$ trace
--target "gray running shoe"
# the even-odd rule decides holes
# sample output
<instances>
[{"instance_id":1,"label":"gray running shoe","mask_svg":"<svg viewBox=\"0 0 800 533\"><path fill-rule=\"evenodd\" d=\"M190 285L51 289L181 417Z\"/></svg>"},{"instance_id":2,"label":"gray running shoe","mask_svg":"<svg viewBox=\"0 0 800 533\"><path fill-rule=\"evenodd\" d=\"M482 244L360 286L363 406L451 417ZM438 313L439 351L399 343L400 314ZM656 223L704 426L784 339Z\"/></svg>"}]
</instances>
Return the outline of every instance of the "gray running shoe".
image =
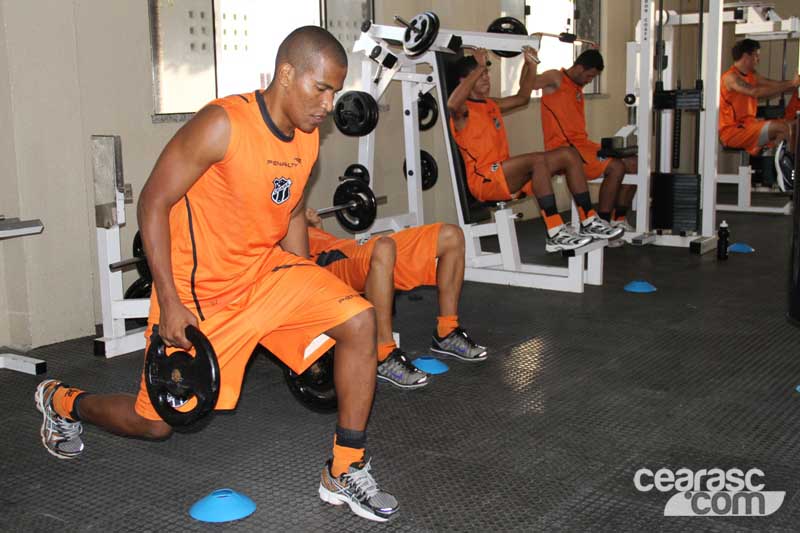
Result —
<instances>
[{"instance_id":1,"label":"gray running shoe","mask_svg":"<svg viewBox=\"0 0 800 533\"><path fill-rule=\"evenodd\" d=\"M78 422L71 422L65 418L58 415L52 405L52 399L55 392L58 388L65 386L61 381L51 379L43 381L37 386L34 398L38 410L42 413L43 419L40 431L42 442L49 453L61 459L72 459L80 455L84 448L84 444L80 436L82 432L82 424Z\"/></svg>"},{"instance_id":2,"label":"gray running shoe","mask_svg":"<svg viewBox=\"0 0 800 533\"><path fill-rule=\"evenodd\" d=\"M407 358L404 352L399 348L395 348L384 361L379 363L377 369L377 378L390 383L398 387L406 389L411 389L423 387L429 384L430 380L428 375L415 367Z\"/></svg>"},{"instance_id":3,"label":"gray running shoe","mask_svg":"<svg viewBox=\"0 0 800 533\"><path fill-rule=\"evenodd\" d=\"M592 216L581 222L580 228L578 233L583 236L600 239L605 239L609 240L618 238L624 233L624 229L618 227L614 227L608 222L596 216Z\"/></svg>"},{"instance_id":4,"label":"gray running shoe","mask_svg":"<svg viewBox=\"0 0 800 533\"><path fill-rule=\"evenodd\" d=\"M367 519L380 522L385 522L399 510L399 504L394 496L381 490L370 472L371 470L370 461L351 464L347 472L335 479L330 471L331 461L329 460L323 469L318 492L322 501L334 505L348 504L353 513Z\"/></svg>"},{"instance_id":5,"label":"gray running shoe","mask_svg":"<svg viewBox=\"0 0 800 533\"><path fill-rule=\"evenodd\" d=\"M487 358L487 351L486 347L477 345L462 328L458 327L451 332L450 334L443 338L434 333L431 347L431 351L442 354L454 357L464 361L468 361L472 362L483 361Z\"/></svg>"},{"instance_id":6,"label":"gray running shoe","mask_svg":"<svg viewBox=\"0 0 800 533\"><path fill-rule=\"evenodd\" d=\"M593 241L591 237L579 235L570 225L563 225L558 233L552 237L548 236L546 240L546 252L550 253L565 250L572 250L586 245Z\"/></svg>"},{"instance_id":7,"label":"gray running shoe","mask_svg":"<svg viewBox=\"0 0 800 533\"><path fill-rule=\"evenodd\" d=\"M622 228L624 233L633 233L637 230L632 226L624 219L620 220L614 220L609 223L614 228Z\"/></svg>"}]
</instances>

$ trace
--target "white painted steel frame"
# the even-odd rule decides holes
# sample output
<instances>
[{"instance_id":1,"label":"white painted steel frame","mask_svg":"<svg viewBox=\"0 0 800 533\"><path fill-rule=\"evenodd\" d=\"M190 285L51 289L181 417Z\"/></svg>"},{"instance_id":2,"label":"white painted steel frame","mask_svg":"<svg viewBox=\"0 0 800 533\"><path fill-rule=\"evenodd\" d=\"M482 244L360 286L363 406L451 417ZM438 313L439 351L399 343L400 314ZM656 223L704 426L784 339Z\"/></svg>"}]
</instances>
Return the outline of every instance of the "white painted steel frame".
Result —
<instances>
[{"instance_id":1,"label":"white painted steel frame","mask_svg":"<svg viewBox=\"0 0 800 533\"><path fill-rule=\"evenodd\" d=\"M464 46L499 50L520 51L523 46L539 47L540 38L442 29L431 49L415 58L409 58L401 52L396 53L397 63L392 69L379 68L369 56L376 45L386 48L402 40L404 28L390 26L372 25L355 44L353 51L365 53L362 62L362 89L380 101L390 81L398 81L402 84L405 154L408 169L414 173L407 177L408 213L378 218L368 232L357 235L357 239L364 239L373 234L424 224L423 205L419 164L418 95L437 87L437 99L440 111L446 109L446 91L438 85L441 78L435 52L452 52L445 47L455 35L460 37ZM579 250L577 255L567 258L567 267L557 267L522 263L514 224L517 217L510 208L503 207L494 212L495 222L468 225L460 201L455 201L460 226L466 235L466 263L465 280L579 293L584 291L584 284L601 285L603 280L603 252L606 242L595 242ZM376 132L359 139L359 163L367 167L373 176ZM500 253L483 252L480 245L480 237L496 235L500 246ZM447 155L454 197L459 197L454 154L448 148ZM416 74L417 64L427 64L434 70L428 75ZM440 126L445 140L449 138L449 123L440 117Z\"/></svg>"}]
</instances>

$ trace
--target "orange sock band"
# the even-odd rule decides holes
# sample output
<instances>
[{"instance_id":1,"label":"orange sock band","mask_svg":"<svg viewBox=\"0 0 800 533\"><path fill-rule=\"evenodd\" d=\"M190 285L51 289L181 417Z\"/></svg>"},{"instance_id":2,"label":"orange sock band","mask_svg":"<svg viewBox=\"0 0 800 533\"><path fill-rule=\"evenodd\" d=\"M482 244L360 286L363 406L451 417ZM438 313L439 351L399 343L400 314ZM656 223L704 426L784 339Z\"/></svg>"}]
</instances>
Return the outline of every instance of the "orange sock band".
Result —
<instances>
[{"instance_id":1,"label":"orange sock band","mask_svg":"<svg viewBox=\"0 0 800 533\"><path fill-rule=\"evenodd\" d=\"M557 213L554 215L548 216L543 209L541 215L543 219L547 229L548 235L552 236L555 232L553 230L563 225L564 223L562 217Z\"/></svg>"},{"instance_id":2,"label":"orange sock band","mask_svg":"<svg viewBox=\"0 0 800 533\"><path fill-rule=\"evenodd\" d=\"M455 329L459 326L458 315L448 315L444 316L437 316L437 335L441 338L445 337L451 333Z\"/></svg>"},{"instance_id":3,"label":"orange sock band","mask_svg":"<svg viewBox=\"0 0 800 533\"><path fill-rule=\"evenodd\" d=\"M336 435L334 438L333 455L333 459L331 467L331 473L334 477L338 477L342 474L347 472L351 464L363 461L365 453L365 448L352 448L338 445Z\"/></svg>"},{"instance_id":4,"label":"orange sock band","mask_svg":"<svg viewBox=\"0 0 800 533\"><path fill-rule=\"evenodd\" d=\"M397 348L397 347L394 341L391 342L378 344L377 349L378 362L383 362L389 355L393 350Z\"/></svg>"},{"instance_id":5,"label":"orange sock band","mask_svg":"<svg viewBox=\"0 0 800 533\"><path fill-rule=\"evenodd\" d=\"M80 389L65 387L59 387L54 393L52 404L57 414L72 421L75 421L72 416L75 400L80 394L86 392Z\"/></svg>"},{"instance_id":6,"label":"orange sock band","mask_svg":"<svg viewBox=\"0 0 800 533\"><path fill-rule=\"evenodd\" d=\"M594 208L589 209L587 213L584 209L579 206L577 208L581 222L585 221L586 219L591 217L593 216L597 217L597 213Z\"/></svg>"}]
</instances>

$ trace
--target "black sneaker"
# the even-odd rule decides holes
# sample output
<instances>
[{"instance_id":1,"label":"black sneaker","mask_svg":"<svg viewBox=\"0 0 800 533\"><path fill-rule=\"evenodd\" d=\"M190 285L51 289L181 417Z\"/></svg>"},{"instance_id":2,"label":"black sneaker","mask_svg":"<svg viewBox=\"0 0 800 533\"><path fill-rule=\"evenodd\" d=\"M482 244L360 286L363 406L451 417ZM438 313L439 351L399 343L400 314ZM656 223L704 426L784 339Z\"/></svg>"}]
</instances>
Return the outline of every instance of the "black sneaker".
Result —
<instances>
[{"instance_id":1,"label":"black sneaker","mask_svg":"<svg viewBox=\"0 0 800 533\"><path fill-rule=\"evenodd\" d=\"M399 348L395 348L384 361L379 363L377 369L377 378L390 383L400 388L411 389L423 387L429 384L430 380L428 375L414 366L407 358L404 352Z\"/></svg>"},{"instance_id":2,"label":"black sneaker","mask_svg":"<svg viewBox=\"0 0 800 533\"><path fill-rule=\"evenodd\" d=\"M431 347L431 351L442 354L454 357L464 361L476 362L485 360L488 356L486 347L481 346L474 342L462 328L458 327L443 339L434 333Z\"/></svg>"},{"instance_id":3,"label":"black sneaker","mask_svg":"<svg viewBox=\"0 0 800 533\"><path fill-rule=\"evenodd\" d=\"M348 472L341 475L336 479L330 472L331 463L329 459L323 469L318 491L320 497L324 502L334 505L348 504L352 512L361 517L378 522L385 522L398 511L399 505L395 497L379 488L376 481L372 475L370 461L354 463L349 467Z\"/></svg>"}]
</instances>

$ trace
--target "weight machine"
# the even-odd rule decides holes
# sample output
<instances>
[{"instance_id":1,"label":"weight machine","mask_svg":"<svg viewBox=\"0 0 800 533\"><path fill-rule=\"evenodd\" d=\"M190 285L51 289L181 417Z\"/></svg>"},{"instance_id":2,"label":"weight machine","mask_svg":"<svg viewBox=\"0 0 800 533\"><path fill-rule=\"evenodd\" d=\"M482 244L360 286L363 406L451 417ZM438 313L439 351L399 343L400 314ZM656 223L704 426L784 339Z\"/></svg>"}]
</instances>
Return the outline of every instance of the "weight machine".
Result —
<instances>
[{"instance_id":1,"label":"weight machine","mask_svg":"<svg viewBox=\"0 0 800 533\"><path fill-rule=\"evenodd\" d=\"M442 114L441 127L447 147L448 162L459 224L465 234L466 248L465 280L581 293L585 284L601 285L603 280L603 251L606 241L595 241L582 248L561 253L567 259L567 266L550 266L523 262L520 255L515 223L522 215L515 214L506 202L497 202L493 221L487 221L487 211L477 214L471 209L466 182L457 147L450 134L447 106L446 58L451 57L462 48L486 48L500 54L517 55L524 46L540 48L541 35L525 35L440 29L437 16L428 11L407 22L397 18L405 27L365 23L352 51L362 53L362 90L370 94L376 102L380 101L393 80L401 83L407 185L408 213L378 218L368 231L357 235L357 239L365 239L374 234L424 224L419 139L419 100L436 88L438 107ZM359 138L358 162L372 172L374 166L376 137L374 130ZM489 252L482 249L481 236L498 238L500 252ZM430 66L430 74L416 72L419 65ZM395 53L393 48L401 45L405 53Z\"/></svg>"},{"instance_id":2,"label":"weight machine","mask_svg":"<svg viewBox=\"0 0 800 533\"><path fill-rule=\"evenodd\" d=\"M42 223L39 219L27 220L21 220L16 217L11 217L7 218L0 214L0 240L38 234L42 232L44 228ZM9 353L0 353L0 369L7 369L21 372L33 375L39 375L46 372L46 362L42 360L17 354Z\"/></svg>"},{"instance_id":3,"label":"weight machine","mask_svg":"<svg viewBox=\"0 0 800 533\"><path fill-rule=\"evenodd\" d=\"M752 206L751 170L743 159L736 174L719 174L718 169L718 123L722 34L722 23L736 22L736 34L759 39L779 39L798 35L797 17L782 21L769 6L760 2L740 2L725 4L720 0L710 0L708 13L679 14L673 11L655 9L655 0L641 0L641 18L636 28L636 40L627 43L626 94L625 102L633 120L616 135L624 136L653 130L653 110L662 114L656 121L657 138L656 154L668 156L653 158L649 134L639 142L636 209L636 234L625 234L625 239L636 244L688 247L695 253L704 253L714 248L716 226L715 213L717 209L751 212L789 214L790 203L782 207ZM666 175L671 173L677 154L673 149L680 140L680 122L673 114L681 111L687 97L700 98L697 134L699 188L691 184L689 191L673 191L673 199L681 195L697 194L698 224L694 230L653 229L650 201L652 184L651 173ZM698 92L674 87L674 30L683 25L698 25L702 38L698 76L704 83ZM737 205L716 205L716 183L737 184ZM661 80L664 90L656 91L654 80L658 75L653 59L658 51L662 61ZM678 99L669 107L664 107L664 95Z\"/></svg>"}]
</instances>

